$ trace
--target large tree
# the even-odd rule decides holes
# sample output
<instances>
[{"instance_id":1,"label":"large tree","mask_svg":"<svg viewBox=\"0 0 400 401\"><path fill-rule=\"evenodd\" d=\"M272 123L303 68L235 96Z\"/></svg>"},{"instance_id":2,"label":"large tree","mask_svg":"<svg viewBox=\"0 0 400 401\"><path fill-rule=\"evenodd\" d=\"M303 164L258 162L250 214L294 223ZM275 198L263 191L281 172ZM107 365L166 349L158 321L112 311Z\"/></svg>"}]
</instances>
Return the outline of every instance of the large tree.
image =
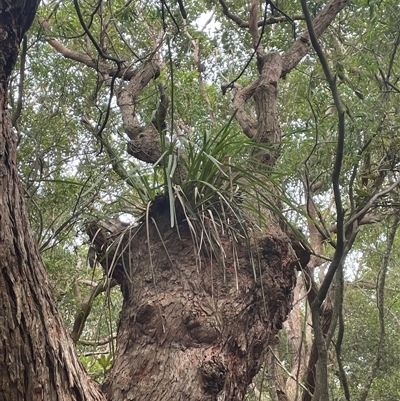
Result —
<instances>
[{"instance_id":1,"label":"large tree","mask_svg":"<svg viewBox=\"0 0 400 401\"><path fill-rule=\"evenodd\" d=\"M344 159L345 109L352 96L365 98L342 65L344 55L343 44L353 39L342 20L320 46L321 37L348 2L335 0L319 5L301 2L301 6L254 1L248 3L219 1L214 7L218 28L231 34L230 40L222 39L219 72L228 76L218 96L213 85L218 79L209 56L217 35L208 38L196 25L196 18L208 6L189 2L108 2L44 5L36 29L37 37L47 39L38 52L55 61L59 54L70 60L59 99L74 91L74 115L60 131L59 117L68 118L67 101L54 106L48 89L53 87L58 71L46 71L44 89L31 95L32 109L19 128L20 105L14 103L12 121L18 136L14 134L8 112L6 91L21 42L34 17L36 6L2 4L4 41L2 45L1 228L0 256L2 261L1 295L2 315L1 390L5 399L38 399L241 400L264 361L269 371L271 399L296 400L300 386L293 378L304 381L302 399L328 400L328 349L339 321L336 345L340 381L347 390L345 374L340 358L344 261L361 226L377 220L370 212L381 198L398 186L392 155L385 154L378 167L371 168L372 140L368 133L347 143L357 157ZM98 167L110 164L111 171L97 177L76 196L83 203L72 205L67 220L56 227L54 223L34 241L29 230L16 163L17 139L31 151L29 126L40 108L36 131L42 128L46 110L60 149L44 163L42 150L37 151L38 175L43 182L59 181L63 173L51 171L50 163L62 165L68 156L68 143L91 141ZM90 258L95 252L106 276L78 311L70 337L54 305L37 248L47 249L61 232L77 222L87 208L94 212L107 207L103 187L87 201L97 183L119 181L125 184L123 196L115 189L107 199L118 197L140 209L130 227L114 220L93 219L85 227L91 239ZM81 334L94 297L118 284L124 300L118 328L116 353L100 392L79 364L74 347ZM287 131L309 119L313 134L304 127L304 142L315 141L313 147L283 140L278 113L278 88L289 95L281 97L289 104L301 98L293 93L302 91L301 80L283 81L296 68L299 75L308 73L307 62L312 70L307 98L313 118L293 114L283 125ZM296 209L282 185L292 188L302 182L307 221L298 218L300 227L309 232L309 245L283 208ZM294 354L287 384L276 370L278 333L284 324ZM298 301L306 296L311 307L314 339L304 346L300 324L302 311ZM44 204L53 196L51 188L33 186L39 180L29 176L25 185L28 200L37 207L35 199L41 196ZM308 155L295 183L282 177L282 166L300 158L303 148ZM337 70L339 79L350 87L342 100L332 69ZM309 56L303 66L298 65L314 46L322 71ZM41 87L32 56L30 85ZM126 140L129 155L138 160L133 163L123 159L121 146ZM320 286L313 272L329 260L327 271L320 267ZM38 220L32 211L30 221L43 223L44 215L40 210ZM303 270L303 279L296 284L297 270ZM250 50L237 52L236 47L247 45ZM357 188L357 176L367 182ZM85 161L93 171L94 161ZM319 125L328 132L320 135Z\"/></svg>"}]
</instances>

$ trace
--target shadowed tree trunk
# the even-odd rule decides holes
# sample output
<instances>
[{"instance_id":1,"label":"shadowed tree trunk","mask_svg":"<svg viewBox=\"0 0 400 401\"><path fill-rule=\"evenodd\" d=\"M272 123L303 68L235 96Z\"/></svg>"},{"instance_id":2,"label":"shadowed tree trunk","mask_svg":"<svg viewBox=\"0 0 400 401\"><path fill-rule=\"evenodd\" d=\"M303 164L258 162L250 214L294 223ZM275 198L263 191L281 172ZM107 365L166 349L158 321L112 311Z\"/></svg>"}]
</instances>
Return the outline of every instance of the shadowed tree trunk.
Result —
<instances>
[{"instance_id":1,"label":"shadowed tree trunk","mask_svg":"<svg viewBox=\"0 0 400 401\"><path fill-rule=\"evenodd\" d=\"M18 55L19 44L33 20L39 1L28 0L24 1L0 1L0 108L0 265L1 269L0 280L0 399L9 401L36 400L104 400L93 382L89 380L76 355L72 341L59 316L51 296L43 265L40 259L37 247L30 232L16 162L16 137L13 132L7 106L7 86L11 71Z\"/></svg>"}]
</instances>

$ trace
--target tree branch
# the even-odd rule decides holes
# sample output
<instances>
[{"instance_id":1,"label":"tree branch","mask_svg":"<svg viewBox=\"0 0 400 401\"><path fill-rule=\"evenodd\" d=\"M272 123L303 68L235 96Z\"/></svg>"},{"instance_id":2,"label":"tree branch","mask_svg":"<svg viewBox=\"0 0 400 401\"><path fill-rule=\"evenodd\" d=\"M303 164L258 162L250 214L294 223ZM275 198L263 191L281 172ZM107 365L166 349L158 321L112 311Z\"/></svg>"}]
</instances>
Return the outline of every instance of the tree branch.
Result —
<instances>
[{"instance_id":1,"label":"tree branch","mask_svg":"<svg viewBox=\"0 0 400 401\"><path fill-rule=\"evenodd\" d=\"M375 202L377 200L393 190L395 188L400 185L400 180L397 180L388 187L383 190L378 192L372 196L360 210L352 216L350 218L346 223L346 228L351 225L357 220L362 219L373 205Z\"/></svg>"},{"instance_id":2,"label":"tree branch","mask_svg":"<svg viewBox=\"0 0 400 401\"><path fill-rule=\"evenodd\" d=\"M79 339L79 341L78 341L80 345L91 346L100 346L109 344L111 342L116 339L117 335L117 333L113 333L113 334L105 338L104 338L97 340L87 340Z\"/></svg>"},{"instance_id":3,"label":"tree branch","mask_svg":"<svg viewBox=\"0 0 400 401\"><path fill-rule=\"evenodd\" d=\"M20 55L20 70L18 86L18 96L17 100L16 107L13 111L11 118L12 125L18 130L17 122L21 114L23 103L23 94L25 74L26 57L27 51L27 38L25 35L22 41L22 49Z\"/></svg>"},{"instance_id":4,"label":"tree branch","mask_svg":"<svg viewBox=\"0 0 400 401\"><path fill-rule=\"evenodd\" d=\"M231 12L228 7L224 0L219 0L219 2L222 7L223 14L238 25L241 28L249 28L250 25L249 22L242 19ZM264 19L257 21L257 26L260 27L264 25L269 25L286 22L290 22L289 18L285 16L279 17L271 17L264 20ZM292 21L297 20L304 20L304 16L300 15L296 15L290 18Z\"/></svg>"},{"instance_id":5,"label":"tree branch","mask_svg":"<svg viewBox=\"0 0 400 401\"><path fill-rule=\"evenodd\" d=\"M330 287L333 279L338 269L342 269L345 256L344 214L339 181L341 171L344 152L345 123L344 114L335 78L332 76L329 65L318 41L318 32L323 32L325 24L329 25L338 12L333 5L345 4L347 3L334 0L327 5L317 17L313 23L307 5L306 0L301 0L302 7L306 20L309 39L318 56L330 88L337 112L338 118L338 126L336 154L332 176L332 183L336 207L337 229L337 242L334 257L315 299L311 304L313 328L314 328L315 341L318 353L316 386L314 392L312 401L329 400L328 387L327 356L327 347L330 346L326 342L320 320L320 309ZM335 312L335 319L331 320L330 329L334 326L338 314ZM300 39L305 38L304 34ZM333 330L328 330L331 334Z\"/></svg>"},{"instance_id":6,"label":"tree branch","mask_svg":"<svg viewBox=\"0 0 400 401\"><path fill-rule=\"evenodd\" d=\"M75 344L78 342L83 330L86 321L91 311L93 304L93 302L97 296L103 292L112 288L118 284L115 280L103 279L93 290L83 302L79 302L78 309L75 318L73 328L71 335L72 339Z\"/></svg>"},{"instance_id":7,"label":"tree branch","mask_svg":"<svg viewBox=\"0 0 400 401\"><path fill-rule=\"evenodd\" d=\"M101 62L92 58L88 55L83 53L72 50L68 48L60 42L54 39L47 38L46 40L56 51L64 56L64 57L80 63L85 65L96 70L104 77L111 77L116 76L125 80L129 81L136 73L137 69L132 67L132 65L127 65L127 63L120 59L121 65L120 71L118 71L118 67L114 65L112 66ZM43 18L39 18L39 22L42 27L47 34L50 30L50 26L47 20Z\"/></svg>"},{"instance_id":8,"label":"tree branch","mask_svg":"<svg viewBox=\"0 0 400 401\"><path fill-rule=\"evenodd\" d=\"M233 101L233 107L236 113L235 117L239 123L244 133L250 138L255 137L257 132L257 124L256 120L247 113L245 109L245 105L247 101L253 96L257 87L259 83L259 78L253 82L253 83L246 87L238 89L234 96Z\"/></svg>"},{"instance_id":9,"label":"tree branch","mask_svg":"<svg viewBox=\"0 0 400 401\"><path fill-rule=\"evenodd\" d=\"M283 77L287 75L301 60L309 51L311 47L310 37L308 29L302 32L299 37L289 49L285 53L283 56L283 67L281 76ZM331 0L317 15L313 21L314 34L317 39L327 28L335 18L340 11L349 3L349 0Z\"/></svg>"}]
</instances>

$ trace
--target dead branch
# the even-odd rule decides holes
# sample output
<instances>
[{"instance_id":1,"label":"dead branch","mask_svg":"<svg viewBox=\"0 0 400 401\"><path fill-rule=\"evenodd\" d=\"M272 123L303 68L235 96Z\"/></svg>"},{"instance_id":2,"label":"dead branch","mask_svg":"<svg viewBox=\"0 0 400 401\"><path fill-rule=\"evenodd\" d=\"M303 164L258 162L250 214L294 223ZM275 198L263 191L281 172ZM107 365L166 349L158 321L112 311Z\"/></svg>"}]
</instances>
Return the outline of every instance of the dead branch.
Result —
<instances>
[{"instance_id":1,"label":"dead branch","mask_svg":"<svg viewBox=\"0 0 400 401\"><path fill-rule=\"evenodd\" d=\"M111 342L116 339L117 335L117 333L113 333L113 334L107 337L101 339L95 340L85 340L81 339L79 340L79 344L87 346L100 346L109 344Z\"/></svg>"},{"instance_id":2,"label":"dead branch","mask_svg":"<svg viewBox=\"0 0 400 401\"><path fill-rule=\"evenodd\" d=\"M71 336L75 345L78 341L82 333L87 319L91 311L95 298L102 293L112 288L117 285L117 281L108 279L103 279L89 294L84 301L78 303L78 310L75 316L75 318L72 333L71 331Z\"/></svg>"}]
</instances>

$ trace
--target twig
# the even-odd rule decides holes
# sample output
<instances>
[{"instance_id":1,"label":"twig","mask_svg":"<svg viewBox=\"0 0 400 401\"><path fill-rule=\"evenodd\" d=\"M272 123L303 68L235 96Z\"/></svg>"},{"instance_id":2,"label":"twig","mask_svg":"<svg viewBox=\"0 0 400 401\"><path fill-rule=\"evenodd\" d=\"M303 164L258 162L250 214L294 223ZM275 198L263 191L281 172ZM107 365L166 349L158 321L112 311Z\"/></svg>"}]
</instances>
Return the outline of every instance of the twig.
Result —
<instances>
[{"instance_id":1,"label":"twig","mask_svg":"<svg viewBox=\"0 0 400 401\"><path fill-rule=\"evenodd\" d=\"M297 382L300 387L311 395L311 394L307 388L294 376L288 371L279 359L275 354L271 348L270 346L269 349L269 350L280 367L291 379Z\"/></svg>"},{"instance_id":2,"label":"twig","mask_svg":"<svg viewBox=\"0 0 400 401\"><path fill-rule=\"evenodd\" d=\"M279 23L288 22L292 22L298 20L304 20L304 15L295 15L292 17L285 15L281 17L271 17L266 19L262 19L257 22L258 27L265 25L271 25ZM218 0L222 8L224 15L230 19L234 22L241 28L249 28L249 22L242 19L231 12L228 7L224 0Z\"/></svg>"}]
</instances>

